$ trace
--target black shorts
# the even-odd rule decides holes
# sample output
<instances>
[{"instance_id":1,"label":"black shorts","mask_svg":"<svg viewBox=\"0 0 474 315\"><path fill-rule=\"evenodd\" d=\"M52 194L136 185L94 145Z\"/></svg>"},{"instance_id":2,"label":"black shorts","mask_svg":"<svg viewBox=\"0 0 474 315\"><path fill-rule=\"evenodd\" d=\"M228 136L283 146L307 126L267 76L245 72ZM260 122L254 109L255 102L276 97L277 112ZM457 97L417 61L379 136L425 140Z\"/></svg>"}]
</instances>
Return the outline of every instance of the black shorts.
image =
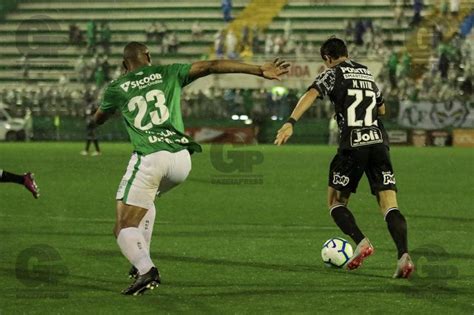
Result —
<instances>
[{"instance_id":1,"label":"black shorts","mask_svg":"<svg viewBox=\"0 0 474 315\"><path fill-rule=\"evenodd\" d=\"M329 178L329 186L341 192L346 192L355 193L362 175L365 173L369 182L372 194L376 195L379 191L390 190L397 191L395 177L390 159L389 150L387 146L380 144L354 150L340 150L333 159L330 165Z\"/></svg>"},{"instance_id":2,"label":"black shorts","mask_svg":"<svg viewBox=\"0 0 474 315\"><path fill-rule=\"evenodd\" d=\"M97 140L97 137L95 132L95 128L87 127L86 132L86 139L89 140Z\"/></svg>"}]
</instances>

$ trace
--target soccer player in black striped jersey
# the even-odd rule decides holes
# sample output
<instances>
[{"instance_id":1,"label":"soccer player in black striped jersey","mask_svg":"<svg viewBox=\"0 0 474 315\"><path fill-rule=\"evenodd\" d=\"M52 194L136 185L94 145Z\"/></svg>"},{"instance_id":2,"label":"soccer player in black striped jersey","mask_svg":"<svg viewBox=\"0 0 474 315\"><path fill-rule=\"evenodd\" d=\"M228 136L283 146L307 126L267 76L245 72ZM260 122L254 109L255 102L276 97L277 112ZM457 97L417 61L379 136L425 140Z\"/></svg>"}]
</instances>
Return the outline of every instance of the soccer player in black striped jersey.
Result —
<instances>
[{"instance_id":1,"label":"soccer player in black striped jersey","mask_svg":"<svg viewBox=\"0 0 474 315\"><path fill-rule=\"evenodd\" d=\"M359 182L364 173L368 178L372 194L376 196L379 206L398 251L398 264L393 278L408 278L414 269L414 265L408 253L406 220L399 210L397 201L395 177L390 159L388 137L379 116L384 115L385 109L383 97L367 67L349 59L347 48L343 40L333 37L321 45L321 56L328 69L319 75L300 99L290 117L277 134L275 144L280 145L286 143L293 133L293 128L296 123L317 98L329 97L334 107L340 134L338 151L330 165L328 188L328 206L332 217L341 230L352 238L357 245L353 255L347 264L348 269L356 269L361 265L364 259L372 254L374 249L367 237L363 234L357 225L354 216L348 208L350 194L355 193Z\"/></svg>"}]
</instances>

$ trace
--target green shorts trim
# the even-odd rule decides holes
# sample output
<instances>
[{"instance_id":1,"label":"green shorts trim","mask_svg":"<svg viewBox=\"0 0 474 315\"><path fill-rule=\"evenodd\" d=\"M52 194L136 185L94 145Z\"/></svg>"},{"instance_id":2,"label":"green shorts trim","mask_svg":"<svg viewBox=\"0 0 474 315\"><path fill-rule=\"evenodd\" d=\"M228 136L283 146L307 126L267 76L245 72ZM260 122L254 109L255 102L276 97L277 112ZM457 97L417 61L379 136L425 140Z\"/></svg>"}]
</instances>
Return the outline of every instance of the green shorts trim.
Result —
<instances>
[{"instance_id":1,"label":"green shorts trim","mask_svg":"<svg viewBox=\"0 0 474 315\"><path fill-rule=\"evenodd\" d=\"M138 155L137 161L136 162L134 166L134 169L130 178L127 183L124 194L123 199L122 199L124 203L126 203L130 189L138 171L141 163L141 155Z\"/></svg>"}]
</instances>

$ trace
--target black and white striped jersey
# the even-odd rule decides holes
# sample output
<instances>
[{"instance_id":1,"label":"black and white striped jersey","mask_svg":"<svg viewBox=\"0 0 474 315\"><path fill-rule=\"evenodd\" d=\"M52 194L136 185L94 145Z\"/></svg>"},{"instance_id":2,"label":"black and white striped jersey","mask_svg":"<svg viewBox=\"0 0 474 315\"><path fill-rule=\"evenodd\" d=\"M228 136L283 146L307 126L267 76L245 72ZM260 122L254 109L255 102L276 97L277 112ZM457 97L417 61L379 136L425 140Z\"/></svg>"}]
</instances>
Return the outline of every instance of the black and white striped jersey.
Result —
<instances>
[{"instance_id":1,"label":"black and white striped jersey","mask_svg":"<svg viewBox=\"0 0 474 315\"><path fill-rule=\"evenodd\" d=\"M339 147L342 149L353 149L382 143L388 145L388 137L382 123L378 118L378 107L384 103L383 97L376 84L372 75L366 66L350 60L347 60L319 74L308 89L315 88L319 93L319 98L329 97L334 106L335 113L340 132Z\"/></svg>"}]
</instances>

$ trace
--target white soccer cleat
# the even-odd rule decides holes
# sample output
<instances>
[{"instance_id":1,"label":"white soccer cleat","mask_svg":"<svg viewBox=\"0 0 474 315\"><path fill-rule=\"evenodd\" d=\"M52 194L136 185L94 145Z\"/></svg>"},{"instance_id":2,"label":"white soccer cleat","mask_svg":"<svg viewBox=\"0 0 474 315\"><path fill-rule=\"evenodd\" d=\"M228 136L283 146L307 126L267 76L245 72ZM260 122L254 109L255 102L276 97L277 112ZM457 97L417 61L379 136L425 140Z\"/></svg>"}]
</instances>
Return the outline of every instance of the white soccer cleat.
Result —
<instances>
[{"instance_id":1,"label":"white soccer cleat","mask_svg":"<svg viewBox=\"0 0 474 315\"><path fill-rule=\"evenodd\" d=\"M352 270L356 269L361 266L364 259L373 254L374 250L374 248L368 239L369 238L364 238L357 246L352 257L350 259L347 264L347 269Z\"/></svg>"},{"instance_id":2,"label":"white soccer cleat","mask_svg":"<svg viewBox=\"0 0 474 315\"><path fill-rule=\"evenodd\" d=\"M80 155L84 156L88 155L88 152L84 150L80 152Z\"/></svg>"},{"instance_id":3,"label":"white soccer cleat","mask_svg":"<svg viewBox=\"0 0 474 315\"><path fill-rule=\"evenodd\" d=\"M393 276L393 278L409 278L409 277L414 270L415 266L408 253L404 253L400 259L399 259L397 264L397 268Z\"/></svg>"}]
</instances>

